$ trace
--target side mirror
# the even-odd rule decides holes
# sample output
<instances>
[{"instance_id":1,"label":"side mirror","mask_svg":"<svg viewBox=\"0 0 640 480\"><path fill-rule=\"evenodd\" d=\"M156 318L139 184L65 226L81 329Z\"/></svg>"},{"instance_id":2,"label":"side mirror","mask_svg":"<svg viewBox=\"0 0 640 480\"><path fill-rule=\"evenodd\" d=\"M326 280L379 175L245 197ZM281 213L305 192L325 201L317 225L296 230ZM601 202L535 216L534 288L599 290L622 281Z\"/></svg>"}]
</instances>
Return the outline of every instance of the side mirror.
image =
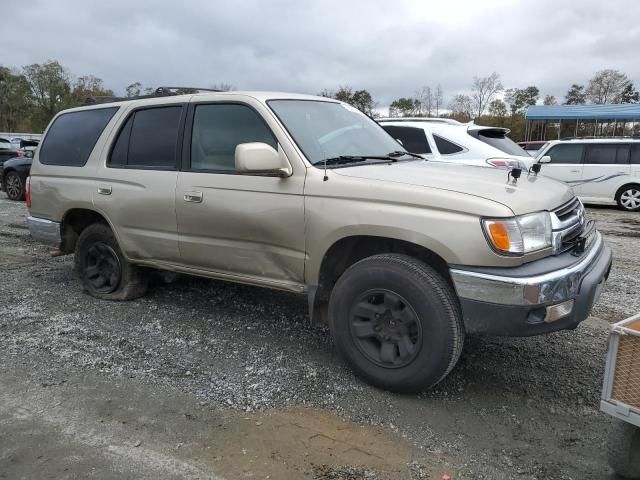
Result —
<instances>
[{"instance_id":1,"label":"side mirror","mask_svg":"<svg viewBox=\"0 0 640 480\"><path fill-rule=\"evenodd\" d=\"M550 163L551 161L551 157L548 155L544 155L546 156L542 156L538 161L538 163L544 164L545 163Z\"/></svg>"},{"instance_id":2,"label":"side mirror","mask_svg":"<svg viewBox=\"0 0 640 480\"><path fill-rule=\"evenodd\" d=\"M268 144L257 142L237 144L235 151L235 168L238 173L250 175L256 175L286 177L292 174L291 166L283 152L277 151Z\"/></svg>"}]
</instances>

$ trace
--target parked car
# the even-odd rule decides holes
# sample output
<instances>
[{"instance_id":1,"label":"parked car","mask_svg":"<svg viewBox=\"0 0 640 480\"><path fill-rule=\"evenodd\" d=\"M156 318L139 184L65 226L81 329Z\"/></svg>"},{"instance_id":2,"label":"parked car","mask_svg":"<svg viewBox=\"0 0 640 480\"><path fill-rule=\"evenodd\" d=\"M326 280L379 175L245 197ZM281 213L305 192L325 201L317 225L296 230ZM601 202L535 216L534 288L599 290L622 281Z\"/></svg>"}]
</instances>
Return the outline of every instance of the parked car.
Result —
<instances>
[{"instance_id":1,"label":"parked car","mask_svg":"<svg viewBox=\"0 0 640 480\"><path fill-rule=\"evenodd\" d=\"M536 160L545 164L540 174L565 182L570 185L576 195L585 203L611 205L617 205L624 210L633 211L640 211L640 139L579 139L550 141L537 155Z\"/></svg>"},{"instance_id":2,"label":"parked car","mask_svg":"<svg viewBox=\"0 0 640 480\"><path fill-rule=\"evenodd\" d=\"M52 120L36 153L27 185L28 224L33 238L53 246L55 255L75 254L74 267L85 290L99 299L128 300L145 294L148 284L148 269L153 268L306 294L312 320L327 320L337 349L357 373L379 387L400 391L417 391L433 386L449 374L460 356L466 332L521 336L574 328L587 317L610 271L611 252L593 223L585 221L583 207L566 185L538 175L509 180L502 170L424 160L406 151L375 122L348 104L322 97L280 93L224 92L141 99L76 108L61 112Z\"/></svg>"},{"instance_id":3,"label":"parked car","mask_svg":"<svg viewBox=\"0 0 640 480\"><path fill-rule=\"evenodd\" d=\"M409 151L420 154L429 160L453 162L486 167L511 168L517 167L526 170L534 163L529 155L507 136L509 130L505 128L487 127L470 124L463 124L454 120L437 118L394 118L377 120L383 128Z\"/></svg>"},{"instance_id":4,"label":"parked car","mask_svg":"<svg viewBox=\"0 0 640 480\"><path fill-rule=\"evenodd\" d=\"M25 200L26 179L29 175L34 153L34 150L19 150L16 157L6 160L0 170L0 190L5 191L9 199L16 201L20 201Z\"/></svg>"},{"instance_id":5,"label":"parked car","mask_svg":"<svg viewBox=\"0 0 640 480\"><path fill-rule=\"evenodd\" d=\"M547 141L524 141L520 142L517 142L520 147L527 152L530 156L535 157L538 152L542 147L546 145Z\"/></svg>"},{"instance_id":6,"label":"parked car","mask_svg":"<svg viewBox=\"0 0 640 480\"><path fill-rule=\"evenodd\" d=\"M0 138L0 166L7 160L16 156L16 150L10 140L5 138Z\"/></svg>"}]
</instances>

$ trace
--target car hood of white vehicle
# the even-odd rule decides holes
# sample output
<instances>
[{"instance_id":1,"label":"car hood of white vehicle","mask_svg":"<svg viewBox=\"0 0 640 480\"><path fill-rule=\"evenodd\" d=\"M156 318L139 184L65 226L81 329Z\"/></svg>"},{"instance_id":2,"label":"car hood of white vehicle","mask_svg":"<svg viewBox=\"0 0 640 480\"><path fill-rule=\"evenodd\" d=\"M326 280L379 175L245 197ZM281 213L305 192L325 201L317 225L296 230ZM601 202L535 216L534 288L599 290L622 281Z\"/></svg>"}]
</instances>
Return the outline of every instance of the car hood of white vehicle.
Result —
<instances>
[{"instance_id":1,"label":"car hood of white vehicle","mask_svg":"<svg viewBox=\"0 0 640 480\"><path fill-rule=\"evenodd\" d=\"M572 199L574 195L568 186L555 180L538 175L524 173L516 183L507 180L507 170L449 163L415 160L417 161L400 161L389 165L373 164L334 169L335 173L349 177L383 181L447 190L475 196L500 203L508 207L517 215L544 210L552 210Z\"/></svg>"}]
</instances>

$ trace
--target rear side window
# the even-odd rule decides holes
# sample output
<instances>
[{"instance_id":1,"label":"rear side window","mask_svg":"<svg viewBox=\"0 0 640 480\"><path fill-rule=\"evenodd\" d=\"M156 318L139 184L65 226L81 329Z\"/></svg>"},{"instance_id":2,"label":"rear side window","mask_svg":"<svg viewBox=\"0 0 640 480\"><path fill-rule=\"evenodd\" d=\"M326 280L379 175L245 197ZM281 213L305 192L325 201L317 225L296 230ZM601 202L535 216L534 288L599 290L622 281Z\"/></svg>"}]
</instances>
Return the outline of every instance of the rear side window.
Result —
<instances>
[{"instance_id":1,"label":"rear side window","mask_svg":"<svg viewBox=\"0 0 640 480\"><path fill-rule=\"evenodd\" d=\"M556 145L543 155L551 157L551 163L558 164L577 164L581 163L584 149L584 145L578 144L567 144L563 145Z\"/></svg>"},{"instance_id":2,"label":"rear side window","mask_svg":"<svg viewBox=\"0 0 640 480\"><path fill-rule=\"evenodd\" d=\"M191 143L191 159L190 168L196 170L229 171L235 171L235 149L238 144L254 142L266 143L276 149L278 148L276 139L259 114L248 106L237 104L205 104L196 106L194 116Z\"/></svg>"},{"instance_id":3,"label":"rear side window","mask_svg":"<svg viewBox=\"0 0 640 480\"><path fill-rule=\"evenodd\" d=\"M382 128L395 139L400 141L402 145L407 151L420 154L431 153L431 151L424 129L411 127L388 125L382 125Z\"/></svg>"},{"instance_id":4,"label":"rear side window","mask_svg":"<svg viewBox=\"0 0 640 480\"><path fill-rule=\"evenodd\" d=\"M40 149L40 163L48 165L73 166L79 167L85 165L97 141L105 127L119 107L110 108L94 109L65 113L57 117L49 129Z\"/></svg>"},{"instance_id":5,"label":"rear side window","mask_svg":"<svg viewBox=\"0 0 640 480\"><path fill-rule=\"evenodd\" d=\"M629 156L629 145L601 144L594 144L587 147L587 153L585 159L585 164L627 164Z\"/></svg>"},{"instance_id":6,"label":"rear side window","mask_svg":"<svg viewBox=\"0 0 640 480\"><path fill-rule=\"evenodd\" d=\"M634 144L632 147L630 157L630 162L631 164L640 165L640 144Z\"/></svg>"},{"instance_id":7,"label":"rear side window","mask_svg":"<svg viewBox=\"0 0 640 480\"><path fill-rule=\"evenodd\" d=\"M463 151L464 148L454 143L439 136L434 134L433 137L437 148L440 154L445 155L458 153Z\"/></svg>"},{"instance_id":8,"label":"rear side window","mask_svg":"<svg viewBox=\"0 0 640 480\"><path fill-rule=\"evenodd\" d=\"M134 168L176 169L177 143L182 111L182 106L171 106L137 110L127 120L120 132L112 150L109 162L109 166L125 166Z\"/></svg>"}]
</instances>

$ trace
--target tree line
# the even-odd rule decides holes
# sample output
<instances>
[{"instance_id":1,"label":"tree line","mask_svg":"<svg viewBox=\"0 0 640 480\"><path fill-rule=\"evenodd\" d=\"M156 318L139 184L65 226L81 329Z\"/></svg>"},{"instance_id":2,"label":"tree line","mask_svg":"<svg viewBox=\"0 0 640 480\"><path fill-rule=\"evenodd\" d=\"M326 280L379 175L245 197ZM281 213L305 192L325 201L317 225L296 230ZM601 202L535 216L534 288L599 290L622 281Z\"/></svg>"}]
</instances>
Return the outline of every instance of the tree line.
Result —
<instances>
[{"instance_id":1,"label":"tree line","mask_svg":"<svg viewBox=\"0 0 640 480\"><path fill-rule=\"evenodd\" d=\"M42 132L53 116L62 110L85 104L90 97L115 97L113 90L104 87L102 79L90 74L76 77L57 61L50 60L44 63L27 65L19 69L0 66L0 131L13 132ZM144 86L139 82L133 82L125 88L125 97L132 97L151 94L155 91L154 87ZM233 86L224 82L209 87L218 90L232 90ZM177 93L194 93L193 89L180 89Z\"/></svg>"},{"instance_id":2,"label":"tree line","mask_svg":"<svg viewBox=\"0 0 640 480\"><path fill-rule=\"evenodd\" d=\"M85 104L89 97L114 96L114 92L104 87L102 79L90 74L75 77L55 59L43 63L27 65L19 69L0 66L0 131L20 131L39 132L43 130L54 115L64 109ZM450 96L449 101L445 104L445 94L441 85L423 86L412 95L398 98L389 103L388 114L392 117L448 117L464 122L473 120L477 123L510 128L514 139L523 139L525 124L524 115L528 106L537 104L541 97L539 87L533 86L504 88L499 74L494 72L485 77L473 77L468 93L457 93ZM626 74L617 70L605 69L595 73L589 82L572 84L568 90L562 103L567 105L617 103L640 103L640 94ZM378 103L368 90L345 85L334 90L324 89L318 95L334 98L348 103L374 118L379 115ZM154 87L143 85L139 82L133 82L124 89L127 98L154 93ZM541 99L544 105L554 105L560 103L554 96L547 94ZM219 90L232 90L233 86L224 82L210 87ZM177 93L192 93L196 90L182 89Z\"/></svg>"}]
</instances>

